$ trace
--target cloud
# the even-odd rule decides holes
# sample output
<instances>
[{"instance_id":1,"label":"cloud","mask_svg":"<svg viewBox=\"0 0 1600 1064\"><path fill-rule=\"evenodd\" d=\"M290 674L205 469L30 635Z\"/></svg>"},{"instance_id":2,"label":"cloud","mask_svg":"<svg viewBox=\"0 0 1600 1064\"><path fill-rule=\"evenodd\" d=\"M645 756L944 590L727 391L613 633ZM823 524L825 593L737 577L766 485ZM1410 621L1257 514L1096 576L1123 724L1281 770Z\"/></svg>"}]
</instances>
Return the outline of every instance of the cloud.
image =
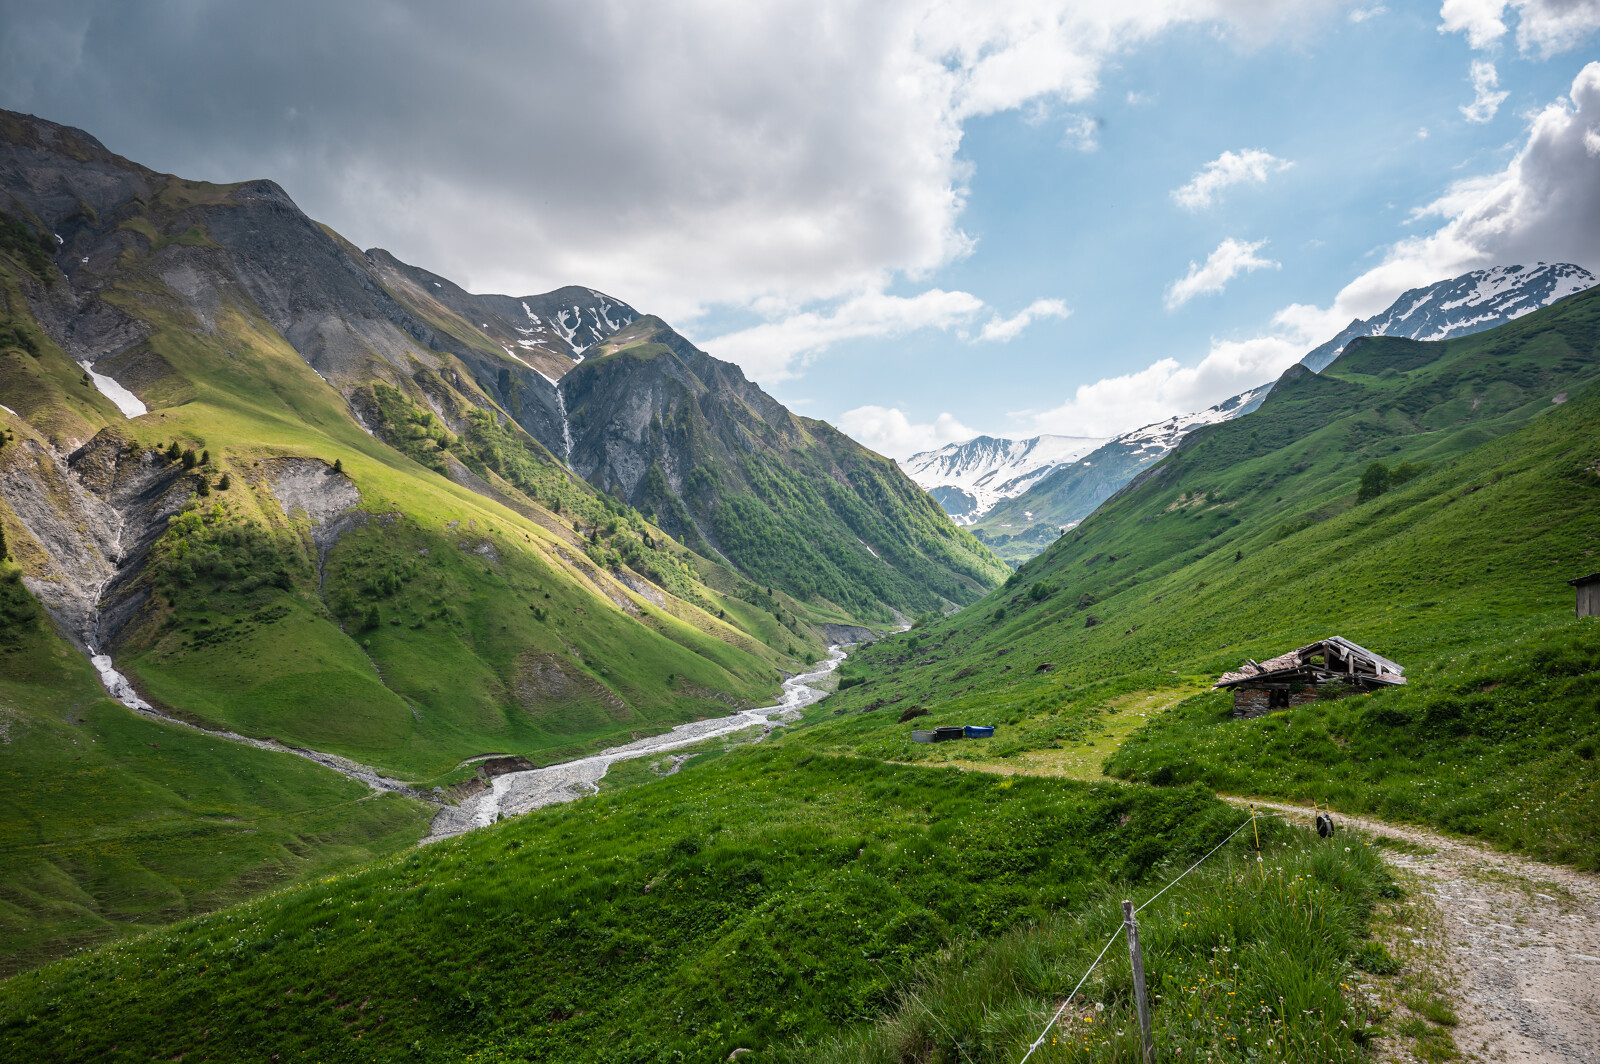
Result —
<instances>
[{"instance_id":1,"label":"cloud","mask_svg":"<svg viewBox=\"0 0 1600 1064\"><path fill-rule=\"evenodd\" d=\"M1600 0L1539 0L1519 5L1521 16L1518 32L1519 49L1525 54L1537 54L1542 58L1569 51L1585 43L1600 26Z\"/></svg>"},{"instance_id":2,"label":"cloud","mask_svg":"<svg viewBox=\"0 0 1600 1064\"><path fill-rule=\"evenodd\" d=\"M1102 124L1100 120L1090 116L1075 114L1068 116L1063 132L1062 145L1084 152L1098 151L1099 146L1098 136Z\"/></svg>"},{"instance_id":3,"label":"cloud","mask_svg":"<svg viewBox=\"0 0 1600 1064\"><path fill-rule=\"evenodd\" d=\"M1507 8L1518 12L1517 39L1520 53L1547 59L1580 46L1600 27L1600 0L1444 0L1441 9L1440 33L1464 33L1473 49L1487 49L1497 44L1509 30L1504 18Z\"/></svg>"},{"instance_id":4,"label":"cloud","mask_svg":"<svg viewBox=\"0 0 1600 1064\"><path fill-rule=\"evenodd\" d=\"M661 4L635 0L553 5L497 0L454 6L415 0L280 0L272 4L58 0L49 4L7 4L0 22L0 104L84 127L121 152L159 169L219 182L272 176L310 213L363 246L378 245L481 291L530 293L579 282L681 323L713 307L747 309L772 298L805 311L920 278L969 254L974 243L961 226L971 169L960 153L966 120L1042 102L1073 109L1097 94L1105 65L1178 26L1202 27L1211 38L1254 45L1276 34L1298 34L1336 2L1291 0L1146 0L1113 6L1072 0L916 0Z\"/></svg>"},{"instance_id":5,"label":"cloud","mask_svg":"<svg viewBox=\"0 0 1600 1064\"><path fill-rule=\"evenodd\" d=\"M1054 433L1072 435L1111 436L1182 413L1202 410L1228 397L1275 379L1306 352L1307 346L1287 337L1266 336L1243 341L1213 341L1207 356L1194 366L1184 366L1175 359L1164 358L1137 372L1107 378L1078 387L1070 400L1051 410L1020 414L1028 433Z\"/></svg>"},{"instance_id":6,"label":"cloud","mask_svg":"<svg viewBox=\"0 0 1600 1064\"><path fill-rule=\"evenodd\" d=\"M1459 109L1469 122L1486 123L1492 119L1509 94L1506 90L1495 91L1498 85L1498 76L1494 63L1476 59L1471 63L1470 74L1475 94L1474 102Z\"/></svg>"},{"instance_id":7,"label":"cloud","mask_svg":"<svg viewBox=\"0 0 1600 1064\"><path fill-rule=\"evenodd\" d=\"M1038 299L1011 318L1001 318L997 313L981 330L978 339L984 341L1010 342L1034 321L1044 318L1067 318L1072 312L1061 299Z\"/></svg>"},{"instance_id":8,"label":"cloud","mask_svg":"<svg viewBox=\"0 0 1600 1064\"><path fill-rule=\"evenodd\" d=\"M1211 207L1223 191L1233 186L1246 183L1263 184L1271 174L1289 169L1294 164L1257 149L1248 149L1241 152L1224 151L1218 158L1208 163L1185 185L1170 192L1173 200L1186 210L1195 211Z\"/></svg>"},{"instance_id":9,"label":"cloud","mask_svg":"<svg viewBox=\"0 0 1600 1064\"><path fill-rule=\"evenodd\" d=\"M1381 4L1366 8L1358 8L1349 12L1347 18L1351 23L1360 24L1387 13L1387 8Z\"/></svg>"},{"instance_id":10,"label":"cloud","mask_svg":"<svg viewBox=\"0 0 1600 1064\"><path fill-rule=\"evenodd\" d=\"M1167 309L1175 309L1199 294L1214 294L1222 292L1229 281L1242 272L1250 272L1262 268L1279 268L1280 264L1274 261L1258 257L1255 253L1266 244L1265 239L1251 244L1228 237L1208 257L1203 265L1190 262L1188 273L1168 287L1165 299Z\"/></svg>"},{"instance_id":11,"label":"cloud","mask_svg":"<svg viewBox=\"0 0 1600 1064\"><path fill-rule=\"evenodd\" d=\"M931 289L910 297L895 296L874 290L844 300L828 310L791 311L774 320L700 343L713 356L738 363L750 376L770 383L794 377L794 363L841 341L867 338L884 340L925 328L948 329L972 323L986 305L981 300L967 292Z\"/></svg>"},{"instance_id":12,"label":"cloud","mask_svg":"<svg viewBox=\"0 0 1600 1064\"><path fill-rule=\"evenodd\" d=\"M1590 62L1575 77L1568 95L1553 102L1532 116L1522 148L1502 170L1456 182L1444 194L1412 213L1412 224L1438 219L1435 231L1397 242L1387 250L1381 263L1348 283L1328 306L1290 304L1275 314L1268 330L1252 339L1213 341L1206 356L1192 367L1166 357L1139 371L1080 386L1069 401L1049 411L1016 414L1026 433L1113 434L1182 413L1200 410L1251 387L1271 381L1313 347L1331 337L1352 321L1383 311L1406 291L1488 266L1539 262L1573 262L1600 273L1600 62Z\"/></svg>"},{"instance_id":13,"label":"cloud","mask_svg":"<svg viewBox=\"0 0 1600 1064\"><path fill-rule=\"evenodd\" d=\"M868 405L848 411L838 419L838 427L853 438L880 454L900 459L950 443L965 441L981 434L963 425L948 413L941 413L932 424L913 424L900 409Z\"/></svg>"},{"instance_id":14,"label":"cloud","mask_svg":"<svg viewBox=\"0 0 1600 1064\"><path fill-rule=\"evenodd\" d=\"M1506 0L1444 0L1440 11L1441 23L1439 27L1439 33L1466 33L1470 47L1474 49L1485 49L1496 43L1508 30L1501 16L1506 6Z\"/></svg>"}]
</instances>

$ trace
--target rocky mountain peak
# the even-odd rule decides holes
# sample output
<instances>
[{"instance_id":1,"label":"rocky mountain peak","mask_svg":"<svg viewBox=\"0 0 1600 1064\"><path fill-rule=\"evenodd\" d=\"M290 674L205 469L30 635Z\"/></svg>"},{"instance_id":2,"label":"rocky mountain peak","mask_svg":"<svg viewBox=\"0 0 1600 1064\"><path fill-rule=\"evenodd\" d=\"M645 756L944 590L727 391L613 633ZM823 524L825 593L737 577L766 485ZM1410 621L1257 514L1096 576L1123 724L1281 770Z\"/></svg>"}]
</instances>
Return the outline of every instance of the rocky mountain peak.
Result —
<instances>
[{"instance_id":1,"label":"rocky mountain peak","mask_svg":"<svg viewBox=\"0 0 1600 1064\"><path fill-rule=\"evenodd\" d=\"M1421 288L1406 291L1383 312L1367 319L1354 321L1332 339L1309 352L1301 361L1318 373L1337 359L1351 340L1360 336L1395 336L1424 341L1437 341L1470 334L1497 326L1600 283L1589 271L1573 263L1537 263L1531 266L1509 265L1474 271Z\"/></svg>"}]
</instances>

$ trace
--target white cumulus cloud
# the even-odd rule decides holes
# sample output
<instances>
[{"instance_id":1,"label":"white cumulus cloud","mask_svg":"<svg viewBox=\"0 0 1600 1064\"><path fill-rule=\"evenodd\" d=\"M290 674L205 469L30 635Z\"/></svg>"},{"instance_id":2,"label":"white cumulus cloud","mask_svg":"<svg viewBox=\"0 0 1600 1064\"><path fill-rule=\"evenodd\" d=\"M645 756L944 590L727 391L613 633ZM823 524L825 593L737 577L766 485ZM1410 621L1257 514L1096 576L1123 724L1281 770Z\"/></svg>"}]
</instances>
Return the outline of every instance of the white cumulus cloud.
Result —
<instances>
[{"instance_id":1,"label":"white cumulus cloud","mask_svg":"<svg viewBox=\"0 0 1600 1064\"><path fill-rule=\"evenodd\" d=\"M1464 33L1471 48L1482 50L1493 47L1510 31L1505 18L1508 9L1517 13L1516 41L1521 54L1547 58L1582 46L1600 27L1600 0L1444 0L1440 12L1440 33Z\"/></svg>"},{"instance_id":2,"label":"white cumulus cloud","mask_svg":"<svg viewBox=\"0 0 1600 1064\"><path fill-rule=\"evenodd\" d=\"M1263 184L1271 174L1289 169L1294 163L1276 157L1265 151L1257 149L1247 149L1240 152L1225 151L1216 159L1205 164L1188 183L1170 192L1174 201L1187 210L1195 211L1211 207L1225 190L1236 185L1249 183Z\"/></svg>"},{"instance_id":3,"label":"white cumulus cloud","mask_svg":"<svg viewBox=\"0 0 1600 1064\"><path fill-rule=\"evenodd\" d=\"M1251 272L1263 268L1278 268L1280 264L1255 254L1266 244L1265 240L1251 243L1228 237L1210 254L1204 264L1190 263L1188 273L1168 287L1165 300L1168 309L1175 309L1198 295L1220 293L1233 278L1242 272Z\"/></svg>"},{"instance_id":4,"label":"white cumulus cloud","mask_svg":"<svg viewBox=\"0 0 1600 1064\"><path fill-rule=\"evenodd\" d=\"M838 428L871 449L892 458L903 459L919 452L970 439L980 434L962 424L950 413L942 413L931 423L915 424L898 408L869 405L848 411L838 419Z\"/></svg>"},{"instance_id":5,"label":"white cumulus cloud","mask_svg":"<svg viewBox=\"0 0 1600 1064\"><path fill-rule=\"evenodd\" d=\"M1470 67L1470 76L1475 95L1473 102L1459 108L1469 122L1486 123L1492 119L1509 93L1504 90L1496 91L1498 86L1498 75L1495 65L1490 61L1474 60Z\"/></svg>"},{"instance_id":6,"label":"white cumulus cloud","mask_svg":"<svg viewBox=\"0 0 1600 1064\"><path fill-rule=\"evenodd\" d=\"M1501 16L1506 6L1506 0L1444 0L1440 11L1441 23L1438 30L1442 33L1465 33L1471 48L1478 49L1486 48L1497 42L1508 30Z\"/></svg>"},{"instance_id":7,"label":"white cumulus cloud","mask_svg":"<svg viewBox=\"0 0 1600 1064\"><path fill-rule=\"evenodd\" d=\"M1079 386L1068 401L1050 410L1019 413L1027 433L1110 436L1179 414L1201 410L1231 396L1275 379L1306 352L1309 345L1292 337L1266 336L1242 341L1213 341L1208 353L1197 365L1187 366L1172 358L1161 359L1141 370Z\"/></svg>"},{"instance_id":8,"label":"white cumulus cloud","mask_svg":"<svg viewBox=\"0 0 1600 1064\"><path fill-rule=\"evenodd\" d=\"M967 292L932 289L910 296L894 296L875 289L853 296L827 309L794 311L767 322L700 343L711 355L738 363L752 377L765 382L781 381L794 375L795 364L835 343L860 338L885 339L900 336L923 328L948 329L972 323L985 307L983 301Z\"/></svg>"},{"instance_id":9,"label":"white cumulus cloud","mask_svg":"<svg viewBox=\"0 0 1600 1064\"><path fill-rule=\"evenodd\" d=\"M977 339L985 341L1009 342L1035 321L1044 318L1067 318L1072 312L1061 299L1038 299L1011 318L1002 318L997 314L983 326Z\"/></svg>"}]
</instances>

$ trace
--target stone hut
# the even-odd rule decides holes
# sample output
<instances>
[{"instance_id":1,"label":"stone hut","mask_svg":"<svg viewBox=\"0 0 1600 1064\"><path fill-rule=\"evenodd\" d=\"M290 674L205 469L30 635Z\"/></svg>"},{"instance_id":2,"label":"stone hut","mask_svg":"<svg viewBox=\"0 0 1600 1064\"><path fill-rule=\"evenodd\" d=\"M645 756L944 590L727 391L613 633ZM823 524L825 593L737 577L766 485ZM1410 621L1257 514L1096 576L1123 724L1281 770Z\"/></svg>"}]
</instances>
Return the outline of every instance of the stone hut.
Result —
<instances>
[{"instance_id":1,"label":"stone hut","mask_svg":"<svg viewBox=\"0 0 1600 1064\"><path fill-rule=\"evenodd\" d=\"M1576 589L1576 614L1578 618L1594 616L1600 616L1600 573L1596 573L1567 582Z\"/></svg>"},{"instance_id":2,"label":"stone hut","mask_svg":"<svg viewBox=\"0 0 1600 1064\"><path fill-rule=\"evenodd\" d=\"M1363 692L1405 683L1403 667L1341 637L1332 636L1263 662L1248 659L1239 669L1223 674L1213 688L1232 691L1234 702L1233 715L1238 718L1254 717L1313 701L1317 696L1317 687L1338 681Z\"/></svg>"}]
</instances>

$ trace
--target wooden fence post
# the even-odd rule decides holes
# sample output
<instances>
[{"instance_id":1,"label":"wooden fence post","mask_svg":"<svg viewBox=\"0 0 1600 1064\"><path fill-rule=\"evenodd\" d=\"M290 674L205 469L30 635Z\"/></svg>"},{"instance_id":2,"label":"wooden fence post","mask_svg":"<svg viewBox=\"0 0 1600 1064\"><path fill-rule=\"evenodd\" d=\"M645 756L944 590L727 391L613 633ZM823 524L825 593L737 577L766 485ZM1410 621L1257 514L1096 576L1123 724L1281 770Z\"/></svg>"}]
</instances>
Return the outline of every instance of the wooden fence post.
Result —
<instances>
[{"instance_id":1,"label":"wooden fence post","mask_svg":"<svg viewBox=\"0 0 1600 1064\"><path fill-rule=\"evenodd\" d=\"M1137 921L1133 903L1125 900L1123 904L1125 927L1132 969L1135 1000L1141 1032L1144 1064L1154 1064L1154 1047L1142 952L1139 941Z\"/></svg>"}]
</instances>

